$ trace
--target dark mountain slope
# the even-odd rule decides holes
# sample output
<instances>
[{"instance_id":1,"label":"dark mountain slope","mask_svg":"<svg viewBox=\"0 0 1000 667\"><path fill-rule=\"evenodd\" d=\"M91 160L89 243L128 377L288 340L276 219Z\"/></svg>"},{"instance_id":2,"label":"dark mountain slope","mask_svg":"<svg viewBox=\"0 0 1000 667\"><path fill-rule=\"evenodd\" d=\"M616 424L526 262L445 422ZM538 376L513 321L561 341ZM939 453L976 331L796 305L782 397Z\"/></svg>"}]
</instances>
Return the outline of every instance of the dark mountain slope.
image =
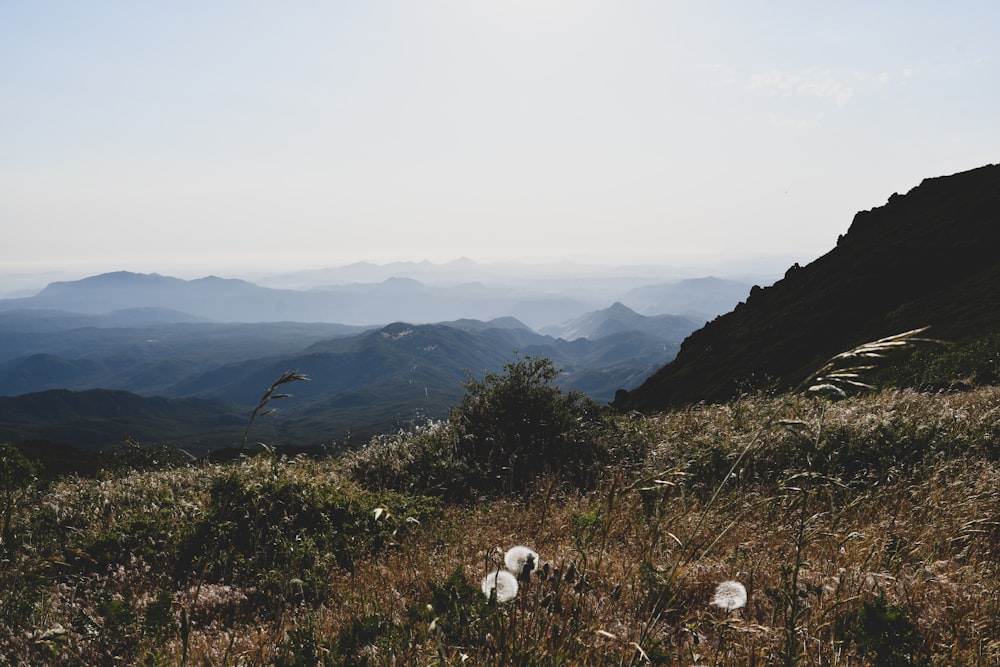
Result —
<instances>
[{"instance_id":1,"label":"dark mountain slope","mask_svg":"<svg viewBox=\"0 0 1000 667\"><path fill-rule=\"evenodd\" d=\"M753 288L745 304L707 324L684 341L676 358L632 392L620 392L613 405L622 409L657 410L694 402L727 400L745 389L768 386L785 388L796 385L830 356L860 343L929 324L933 336L958 342L973 339L1000 328L1000 165L990 165L966 172L927 180L903 196L894 194L884 206L858 213L849 229L833 250L805 267L793 266L780 281L768 288Z\"/></svg>"},{"instance_id":2,"label":"dark mountain slope","mask_svg":"<svg viewBox=\"0 0 1000 667\"><path fill-rule=\"evenodd\" d=\"M35 440L69 444L84 449L104 449L122 441L126 434L148 444L159 443L182 444L194 453L238 443L247 419L242 408L234 408L219 400L172 399L139 396L123 391L92 390L80 392L54 390L13 397L0 397L0 441L21 442Z\"/></svg>"}]
</instances>

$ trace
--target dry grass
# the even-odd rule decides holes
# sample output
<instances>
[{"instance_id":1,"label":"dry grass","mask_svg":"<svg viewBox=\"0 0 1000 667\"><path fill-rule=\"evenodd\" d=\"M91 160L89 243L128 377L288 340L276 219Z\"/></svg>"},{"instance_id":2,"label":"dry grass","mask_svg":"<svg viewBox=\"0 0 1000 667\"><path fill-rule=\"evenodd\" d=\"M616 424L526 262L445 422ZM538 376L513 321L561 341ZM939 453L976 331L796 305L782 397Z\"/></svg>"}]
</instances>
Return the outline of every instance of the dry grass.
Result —
<instances>
[{"instance_id":1,"label":"dry grass","mask_svg":"<svg viewBox=\"0 0 1000 667\"><path fill-rule=\"evenodd\" d=\"M1000 407L1000 389L984 388L961 394L929 395L894 391L833 403L797 396L747 398L722 406L699 407L620 424L614 433L643 442L622 450L646 453L641 460L609 469L595 489L568 488L556 475L542 478L531 493L445 507L385 548L360 555L349 569L317 557L314 572L285 572L288 588L272 590L265 609L259 603L265 580L208 579L195 572L172 572L184 534L209 515L212 494L221 478L321 485L366 499L344 462L266 459L88 479L65 479L15 509L17 544L5 546L4 597L18 596L25 604L5 606L0 638L0 664L290 665L294 664L751 665L1000 664ZM492 607L478 589L484 574L502 565L503 551L517 543L537 550L544 568L522 587L514 602ZM716 585L728 579L744 583L750 601L731 613L710 604ZM309 600L295 588L309 576L322 577L328 587ZM387 520L365 505L373 522Z\"/></svg>"}]
</instances>

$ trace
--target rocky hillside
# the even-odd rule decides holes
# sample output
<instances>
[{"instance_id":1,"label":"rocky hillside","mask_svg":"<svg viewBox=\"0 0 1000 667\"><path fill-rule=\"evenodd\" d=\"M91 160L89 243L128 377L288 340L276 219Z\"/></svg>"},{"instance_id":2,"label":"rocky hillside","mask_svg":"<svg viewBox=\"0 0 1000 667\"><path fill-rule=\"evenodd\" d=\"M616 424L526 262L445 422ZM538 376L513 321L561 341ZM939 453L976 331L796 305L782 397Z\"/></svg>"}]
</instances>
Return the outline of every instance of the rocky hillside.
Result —
<instances>
[{"instance_id":1,"label":"rocky hillside","mask_svg":"<svg viewBox=\"0 0 1000 667\"><path fill-rule=\"evenodd\" d=\"M678 356L631 392L619 392L613 405L622 409L655 410L696 402L725 400L745 390L766 387L785 388L796 385L828 357L866 341L928 325L932 336L957 342L973 340L1000 327L1000 165L989 165L966 172L925 180L905 195L892 194L886 205L858 213L834 249L808 265L791 267L782 280L767 288L753 287L746 302L692 334L682 345Z\"/></svg>"}]
</instances>

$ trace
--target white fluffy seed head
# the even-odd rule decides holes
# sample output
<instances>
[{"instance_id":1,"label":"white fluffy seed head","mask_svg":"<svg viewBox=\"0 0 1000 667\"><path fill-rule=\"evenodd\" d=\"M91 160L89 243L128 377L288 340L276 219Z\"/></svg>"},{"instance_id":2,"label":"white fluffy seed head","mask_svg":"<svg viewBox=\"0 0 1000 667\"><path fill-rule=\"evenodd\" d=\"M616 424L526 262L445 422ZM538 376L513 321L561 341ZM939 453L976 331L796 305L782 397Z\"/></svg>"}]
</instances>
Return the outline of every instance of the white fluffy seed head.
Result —
<instances>
[{"instance_id":1,"label":"white fluffy seed head","mask_svg":"<svg viewBox=\"0 0 1000 667\"><path fill-rule=\"evenodd\" d=\"M747 602L747 593L744 585L736 581L724 581L717 586L713 597L712 604L721 608L727 611L732 611L743 607Z\"/></svg>"},{"instance_id":2,"label":"white fluffy seed head","mask_svg":"<svg viewBox=\"0 0 1000 667\"><path fill-rule=\"evenodd\" d=\"M518 590L518 582L514 575L507 571L500 570L490 573L485 577L482 583L482 592L489 598L492 591L496 589L496 598L498 602L506 602L516 597Z\"/></svg>"},{"instance_id":3,"label":"white fluffy seed head","mask_svg":"<svg viewBox=\"0 0 1000 667\"><path fill-rule=\"evenodd\" d=\"M507 552L504 557L505 566L508 571L519 577L530 574L537 567L538 561L538 554L526 546L519 546L511 547Z\"/></svg>"}]
</instances>

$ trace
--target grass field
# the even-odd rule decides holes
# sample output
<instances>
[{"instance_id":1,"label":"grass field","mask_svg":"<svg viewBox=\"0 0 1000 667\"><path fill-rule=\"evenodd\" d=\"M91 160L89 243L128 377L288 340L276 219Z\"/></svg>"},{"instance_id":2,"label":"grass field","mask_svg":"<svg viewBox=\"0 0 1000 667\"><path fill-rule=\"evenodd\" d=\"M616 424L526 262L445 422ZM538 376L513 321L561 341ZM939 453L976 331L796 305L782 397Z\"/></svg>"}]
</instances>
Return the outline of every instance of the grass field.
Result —
<instances>
[{"instance_id":1,"label":"grass field","mask_svg":"<svg viewBox=\"0 0 1000 667\"><path fill-rule=\"evenodd\" d=\"M446 453L463 446L448 422L382 438L354 455L319 460L258 454L227 463L110 471L91 478L65 477L45 487L6 484L3 499L11 520L4 534L0 605L0 664L279 665L399 664L574 665L994 665L1000 663L1000 388L984 387L960 393L929 394L892 390L835 402L799 395L746 397L724 405L695 407L654 416L605 415L587 431L599 467L585 478L549 465L517 487L485 488L460 498L453 492L470 464ZM503 567L503 553L518 544L538 553L538 569L521 581L514 599L498 603L480 590L485 575ZM746 604L712 605L717 585L739 581L747 592Z\"/></svg>"}]
</instances>

